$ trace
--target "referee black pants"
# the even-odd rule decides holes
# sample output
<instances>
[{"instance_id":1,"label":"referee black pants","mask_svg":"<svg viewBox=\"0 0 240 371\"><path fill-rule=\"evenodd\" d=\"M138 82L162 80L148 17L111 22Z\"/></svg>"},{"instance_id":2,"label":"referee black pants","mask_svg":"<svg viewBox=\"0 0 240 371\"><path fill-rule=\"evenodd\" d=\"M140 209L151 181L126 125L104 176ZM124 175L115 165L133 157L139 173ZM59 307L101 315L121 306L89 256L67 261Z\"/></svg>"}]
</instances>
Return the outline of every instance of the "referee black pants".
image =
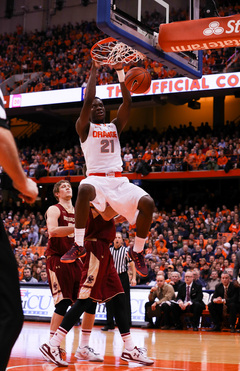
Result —
<instances>
[{"instance_id":1,"label":"referee black pants","mask_svg":"<svg viewBox=\"0 0 240 371\"><path fill-rule=\"evenodd\" d=\"M17 339L23 324L23 314L21 300L17 265L16 261L3 226L2 220L0 220L0 347L1 351L0 360L0 371L4 371L6 369L13 345Z\"/></svg>"},{"instance_id":2,"label":"referee black pants","mask_svg":"<svg viewBox=\"0 0 240 371\"><path fill-rule=\"evenodd\" d=\"M121 281L125 294L125 298L127 311L126 316L128 319L129 326L131 326L131 312L130 293L130 287L128 273L126 272L124 272L118 275ZM114 327L114 310L112 302L112 300L111 300L106 303L107 317L107 321L106 325L110 327Z\"/></svg>"}]
</instances>

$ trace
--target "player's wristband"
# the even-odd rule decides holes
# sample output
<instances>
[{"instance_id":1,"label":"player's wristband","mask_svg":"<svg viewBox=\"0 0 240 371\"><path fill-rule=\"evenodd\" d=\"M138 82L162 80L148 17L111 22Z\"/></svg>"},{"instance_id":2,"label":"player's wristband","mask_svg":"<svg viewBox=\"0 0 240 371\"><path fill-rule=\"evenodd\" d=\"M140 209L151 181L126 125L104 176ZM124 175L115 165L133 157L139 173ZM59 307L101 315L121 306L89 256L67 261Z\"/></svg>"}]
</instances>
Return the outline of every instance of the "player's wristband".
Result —
<instances>
[{"instance_id":1,"label":"player's wristband","mask_svg":"<svg viewBox=\"0 0 240 371\"><path fill-rule=\"evenodd\" d=\"M118 77L118 79L120 83L124 82L125 78L125 74L123 69L119 70L116 70Z\"/></svg>"}]
</instances>

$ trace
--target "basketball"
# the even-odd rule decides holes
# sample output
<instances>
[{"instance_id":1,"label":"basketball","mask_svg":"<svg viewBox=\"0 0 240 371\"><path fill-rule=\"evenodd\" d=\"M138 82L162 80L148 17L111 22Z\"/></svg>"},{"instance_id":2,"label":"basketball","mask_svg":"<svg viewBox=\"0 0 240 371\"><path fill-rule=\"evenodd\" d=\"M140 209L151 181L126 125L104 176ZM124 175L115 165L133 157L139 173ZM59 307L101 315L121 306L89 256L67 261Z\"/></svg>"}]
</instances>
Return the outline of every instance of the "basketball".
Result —
<instances>
[{"instance_id":1,"label":"basketball","mask_svg":"<svg viewBox=\"0 0 240 371\"><path fill-rule=\"evenodd\" d=\"M141 94L146 92L150 87L151 83L151 77L150 73L143 68L138 67L134 67L127 72L125 78L125 84L128 90L133 93L137 94Z\"/></svg>"}]
</instances>

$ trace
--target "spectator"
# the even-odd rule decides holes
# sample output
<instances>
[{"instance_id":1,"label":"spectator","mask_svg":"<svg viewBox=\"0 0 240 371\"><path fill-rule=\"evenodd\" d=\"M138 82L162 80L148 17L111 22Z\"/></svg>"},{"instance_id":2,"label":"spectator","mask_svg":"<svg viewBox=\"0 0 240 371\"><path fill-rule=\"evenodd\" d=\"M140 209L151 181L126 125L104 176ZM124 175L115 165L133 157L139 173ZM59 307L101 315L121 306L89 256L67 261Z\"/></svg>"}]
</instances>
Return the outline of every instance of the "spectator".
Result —
<instances>
[{"instance_id":1,"label":"spectator","mask_svg":"<svg viewBox=\"0 0 240 371\"><path fill-rule=\"evenodd\" d=\"M201 287L206 287L207 283L206 282L200 275L200 273L198 269L196 268L197 269L193 269L193 282L195 282L197 284L203 286Z\"/></svg>"},{"instance_id":2,"label":"spectator","mask_svg":"<svg viewBox=\"0 0 240 371\"><path fill-rule=\"evenodd\" d=\"M35 160L29 165L29 175L30 177L34 177L35 176L35 172L38 167L39 164L38 163L37 159L33 159Z\"/></svg>"},{"instance_id":3,"label":"spectator","mask_svg":"<svg viewBox=\"0 0 240 371\"><path fill-rule=\"evenodd\" d=\"M29 267L25 267L23 271L23 278L21 282L29 283L33 284L31 283L38 283L38 280L36 278L32 277L32 272L30 268Z\"/></svg>"},{"instance_id":4,"label":"spectator","mask_svg":"<svg viewBox=\"0 0 240 371\"><path fill-rule=\"evenodd\" d=\"M149 323L141 328L158 328L162 324L161 329L168 329L170 326L170 302L175 296L174 290L172 286L166 283L163 273L158 273L157 278L156 286L152 287L148 296L149 301L145 305L145 321ZM156 321L154 325L153 323L152 317L156 317Z\"/></svg>"},{"instance_id":5,"label":"spectator","mask_svg":"<svg viewBox=\"0 0 240 371\"><path fill-rule=\"evenodd\" d=\"M221 282L220 278L218 276L218 272L216 270L212 270L210 277L207 283L206 288L208 290L215 290L216 286Z\"/></svg>"},{"instance_id":6,"label":"spectator","mask_svg":"<svg viewBox=\"0 0 240 371\"><path fill-rule=\"evenodd\" d=\"M193 274L191 271L187 271L185 275L185 283L179 287L178 296L177 294L176 302L172 303L171 306L172 313L175 324L174 329L182 329L183 327L181 321L180 316L182 312L187 312L189 311L193 313L192 325L194 331L198 331L199 322L202 312L205 307L203 300L202 286L197 284L193 280Z\"/></svg>"},{"instance_id":7,"label":"spectator","mask_svg":"<svg viewBox=\"0 0 240 371\"><path fill-rule=\"evenodd\" d=\"M235 332L235 325L236 321L237 307L236 303L238 299L238 290L230 280L230 276L227 272L223 272L221 276L221 282L216 287L210 303L209 302L208 307L214 326L208 331L221 331L222 320L226 317L227 313L230 313L229 321L231 332Z\"/></svg>"},{"instance_id":8,"label":"spectator","mask_svg":"<svg viewBox=\"0 0 240 371\"><path fill-rule=\"evenodd\" d=\"M48 240L48 231L42 228L40 231L40 234L39 239L36 245L37 246L47 246Z\"/></svg>"},{"instance_id":9,"label":"spectator","mask_svg":"<svg viewBox=\"0 0 240 371\"><path fill-rule=\"evenodd\" d=\"M42 270L40 273L40 278L38 282L42 284L48 284L48 279L46 270Z\"/></svg>"},{"instance_id":10,"label":"spectator","mask_svg":"<svg viewBox=\"0 0 240 371\"><path fill-rule=\"evenodd\" d=\"M39 238L38 235L38 234L39 233L35 232L34 227L30 227L30 231L28 235L28 242L31 246L32 245L36 246Z\"/></svg>"},{"instance_id":11,"label":"spectator","mask_svg":"<svg viewBox=\"0 0 240 371\"><path fill-rule=\"evenodd\" d=\"M53 160L49 168L49 175L51 176L55 176L58 170L58 166L57 159L55 158L53 158Z\"/></svg>"},{"instance_id":12,"label":"spectator","mask_svg":"<svg viewBox=\"0 0 240 371\"><path fill-rule=\"evenodd\" d=\"M220 154L217 160L217 164L219 169L225 169L226 166L228 162L228 158L224 155L224 151L222 150L221 149Z\"/></svg>"},{"instance_id":13,"label":"spectator","mask_svg":"<svg viewBox=\"0 0 240 371\"><path fill-rule=\"evenodd\" d=\"M173 288L175 292L178 292L180 285L182 285L181 276L179 272L175 271L174 271L170 273L170 280L169 284L172 285Z\"/></svg>"},{"instance_id":14,"label":"spectator","mask_svg":"<svg viewBox=\"0 0 240 371\"><path fill-rule=\"evenodd\" d=\"M59 175L74 175L75 173L75 166L73 161L73 157L69 155L64 161L64 170L60 172L62 173Z\"/></svg>"}]
</instances>

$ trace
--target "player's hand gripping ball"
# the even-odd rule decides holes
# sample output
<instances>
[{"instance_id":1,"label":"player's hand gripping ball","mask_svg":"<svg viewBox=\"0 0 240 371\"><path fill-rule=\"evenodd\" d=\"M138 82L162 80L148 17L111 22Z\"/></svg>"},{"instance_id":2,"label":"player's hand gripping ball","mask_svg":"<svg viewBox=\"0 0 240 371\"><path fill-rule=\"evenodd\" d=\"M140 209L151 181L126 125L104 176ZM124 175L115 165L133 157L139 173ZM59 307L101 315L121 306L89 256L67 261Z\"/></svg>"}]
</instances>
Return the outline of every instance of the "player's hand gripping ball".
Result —
<instances>
[{"instance_id":1,"label":"player's hand gripping ball","mask_svg":"<svg viewBox=\"0 0 240 371\"><path fill-rule=\"evenodd\" d=\"M150 73L143 68L139 67L134 67L129 70L126 74L125 79L125 84L128 90L133 93L137 94L141 94L146 92L150 87L151 83L151 77Z\"/></svg>"}]
</instances>

